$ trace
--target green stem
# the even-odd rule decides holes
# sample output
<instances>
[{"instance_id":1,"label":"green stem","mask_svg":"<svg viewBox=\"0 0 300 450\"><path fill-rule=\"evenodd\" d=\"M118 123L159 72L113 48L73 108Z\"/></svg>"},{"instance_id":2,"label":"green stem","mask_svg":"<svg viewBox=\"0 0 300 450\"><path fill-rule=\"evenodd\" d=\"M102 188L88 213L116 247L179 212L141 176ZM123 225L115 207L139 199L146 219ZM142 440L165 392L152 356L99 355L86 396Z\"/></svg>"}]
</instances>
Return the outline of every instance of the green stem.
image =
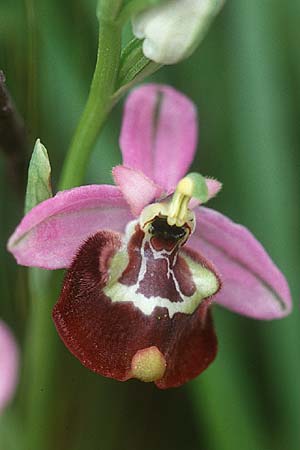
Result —
<instances>
[{"instance_id":1,"label":"green stem","mask_svg":"<svg viewBox=\"0 0 300 450\"><path fill-rule=\"evenodd\" d=\"M93 146L101 128L103 125L112 106L112 96L118 71L120 57L121 43L121 30L114 22L105 20L99 20L99 41L97 61L88 99L86 105L71 143L71 145L63 166L59 188L61 190L70 188L81 184L85 174L90 154Z\"/></svg>"}]
</instances>

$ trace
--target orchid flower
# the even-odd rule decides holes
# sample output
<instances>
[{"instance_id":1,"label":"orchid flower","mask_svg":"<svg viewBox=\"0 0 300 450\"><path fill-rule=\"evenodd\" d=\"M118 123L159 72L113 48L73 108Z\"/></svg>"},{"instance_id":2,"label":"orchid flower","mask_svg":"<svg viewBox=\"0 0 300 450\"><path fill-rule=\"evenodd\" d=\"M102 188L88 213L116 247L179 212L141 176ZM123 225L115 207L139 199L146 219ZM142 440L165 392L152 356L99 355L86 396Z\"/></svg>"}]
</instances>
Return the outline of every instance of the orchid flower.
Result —
<instances>
[{"instance_id":1,"label":"orchid flower","mask_svg":"<svg viewBox=\"0 0 300 450\"><path fill-rule=\"evenodd\" d=\"M258 319L271 319L283 317L291 311L291 298L285 279L261 245L245 227L236 224L220 213L202 206L203 202L216 194L222 186L218 181L193 174L185 175L193 159L197 141L197 113L191 101L171 87L149 84L134 90L127 99L120 139L124 165L113 168L113 176L117 186L105 185L83 186L61 192L33 208L23 219L9 240L8 247L20 264L50 269L68 268L59 299L53 310L53 317L57 330L68 349L88 368L102 375L124 381L134 377L144 381L154 381L159 388L177 387L200 374L214 360L217 350L217 341L211 316L211 304L216 303L244 315Z\"/></svg>"},{"instance_id":2,"label":"orchid flower","mask_svg":"<svg viewBox=\"0 0 300 450\"><path fill-rule=\"evenodd\" d=\"M0 320L0 415L10 401L14 394L16 388L18 376L18 370L19 354L17 346L13 335L8 327L4 322Z\"/></svg>"}]
</instances>

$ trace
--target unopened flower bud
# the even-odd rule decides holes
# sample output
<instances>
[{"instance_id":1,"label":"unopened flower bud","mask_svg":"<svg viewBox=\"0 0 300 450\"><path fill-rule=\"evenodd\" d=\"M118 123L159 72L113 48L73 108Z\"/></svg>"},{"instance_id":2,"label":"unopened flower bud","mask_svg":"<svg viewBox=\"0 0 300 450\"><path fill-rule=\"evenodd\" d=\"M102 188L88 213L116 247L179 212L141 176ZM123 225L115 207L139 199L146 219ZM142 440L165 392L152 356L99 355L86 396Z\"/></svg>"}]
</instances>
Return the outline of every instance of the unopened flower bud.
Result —
<instances>
[{"instance_id":1,"label":"unopened flower bud","mask_svg":"<svg viewBox=\"0 0 300 450\"><path fill-rule=\"evenodd\" d=\"M133 32L137 38L144 39L143 48L144 55L148 58L158 63L165 64L174 64L187 57L192 53L204 36L215 15L217 14L225 0L169 0L160 5L148 9L137 15L133 20Z\"/></svg>"},{"instance_id":2,"label":"unopened flower bud","mask_svg":"<svg viewBox=\"0 0 300 450\"><path fill-rule=\"evenodd\" d=\"M39 203L51 197L52 197L51 178L51 168L49 159L47 151L43 144L37 138L34 148L30 162L29 167L28 173L28 177L25 201L25 212L27 212Z\"/></svg>"}]
</instances>

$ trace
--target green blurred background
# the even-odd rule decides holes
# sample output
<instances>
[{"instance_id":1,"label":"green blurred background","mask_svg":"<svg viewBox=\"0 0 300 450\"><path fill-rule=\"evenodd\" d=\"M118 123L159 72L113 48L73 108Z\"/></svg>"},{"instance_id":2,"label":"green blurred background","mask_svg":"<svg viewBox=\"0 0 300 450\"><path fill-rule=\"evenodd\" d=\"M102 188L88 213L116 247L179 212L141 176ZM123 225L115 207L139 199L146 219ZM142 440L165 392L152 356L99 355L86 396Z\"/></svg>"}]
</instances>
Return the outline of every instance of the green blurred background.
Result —
<instances>
[{"instance_id":1,"label":"green blurred background","mask_svg":"<svg viewBox=\"0 0 300 450\"><path fill-rule=\"evenodd\" d=\"M35 405L39 406L39 396L45 396L47 408L36 411L37 422L31 420L31 430L24 430L27 385L23 384L10 410L11 420L0 428L1 450L20 450L24 432L43 433L44 439L43 450L153 450L169 449L178 450L298 450L300 446L300 318L299 314L300 224L300 151L300 4L299 0L229 0L200 47L186 62L161 69L152 79L159 82L168 83L187 94L197 104L199 112L200 138L194 169L224 182L224 189L210 205L251 229L289 280L294 302L294 312L284 320L263 323L242 317L214 306L215 325L219 339L219 353L214 364L197 379L178 389L160 391L152 385L132 381L124 384L97 376L85 369L68 353L55 335L56 360L44 370L53 370L54 386L47 397L47 385L35 385ZM97 24L95 14L95 0L0 0L0 68L6 73L7 85L27 128L30 149L38 136L46 146L52 164L54 190L58 179L64 156L86 99L95 63L97 40ZM22 347L24 343L29 309L26 269L19 267L5 249L6 240L23 214L23 198L15 187L8 157L0 153L0 252L1 257L0 288L1 295L0 314L12 327ZM87 183L112 183L110 168L121 162L118 140L122 110L122 101L112 113L94 150L86 178ZM23 157L28 162L30 154Z\"/></svg>"}]
</instances>

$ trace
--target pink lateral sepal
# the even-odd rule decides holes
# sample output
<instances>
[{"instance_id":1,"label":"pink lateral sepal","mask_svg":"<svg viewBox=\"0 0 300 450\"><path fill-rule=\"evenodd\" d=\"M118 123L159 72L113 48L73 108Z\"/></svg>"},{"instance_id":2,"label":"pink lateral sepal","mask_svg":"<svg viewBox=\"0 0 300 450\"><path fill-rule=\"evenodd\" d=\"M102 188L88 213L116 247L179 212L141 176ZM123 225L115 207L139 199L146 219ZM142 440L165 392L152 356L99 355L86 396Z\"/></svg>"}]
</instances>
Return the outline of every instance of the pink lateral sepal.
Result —
<instances>
[{"instance_id":1,"label":"pink lateral sepal","mask_svg":"<svg viewBox=\"0 0 300 450\"><path fill-rule=\"evenodd\" d=\"M282 274L262 246L248 229L231 221L230 219L218 212L201 206L196 212L197 228L188 242L188 246L201 253L216 266L222 278L223 288L215 297L216 302L240 314L252 317L256 319L274 319L283 317L290 313L292 305L290 293L287 282Z\"/></svg>"},{"instance_id":2,"label":"pink lateral sepal","mask_svg":"<svg viewBox=\"0 0 300 450\"><path fill-rule=\"evenodd\" d=\"M137 372L132 370L141 359L139 351L155 346L161 354L165 364L162 378L153 380L161 389L178 386L195 377L205 369L214 359L217 351L217 342L209 310L211 299L204 299L192 314L177 313L171 318L167 308L158 306L150 314L146 314L134 304L130 296L125 298L130 286L122 285L122 301L115 301L107 295L107 286L115 276L112 267L112 259L123 251L121 237L118 233L100 232L90 238L82 245L66 275L60 297L53 311L53 317L57 330L68 349L87 367L96 373L122 381L137 376ZM133 263L128 258L127 263Z\"/></svg>"},{"instance_id":3,"label":"pink lateral sepal","mask_svg":"<svg viewBox=\"0 0 300 450\"><path fill-rule=\"evenodd\" d=\"M53 197L39 204L27 213L8 241L8 249L14 256L19 264L47 269L68 268L79 247L87 237L102 229L108 229L116 231L123 231L126 225L133 217L121 192L116 186L104 185L88 185L60 192Z\"/></svg>"}]
</instances>

